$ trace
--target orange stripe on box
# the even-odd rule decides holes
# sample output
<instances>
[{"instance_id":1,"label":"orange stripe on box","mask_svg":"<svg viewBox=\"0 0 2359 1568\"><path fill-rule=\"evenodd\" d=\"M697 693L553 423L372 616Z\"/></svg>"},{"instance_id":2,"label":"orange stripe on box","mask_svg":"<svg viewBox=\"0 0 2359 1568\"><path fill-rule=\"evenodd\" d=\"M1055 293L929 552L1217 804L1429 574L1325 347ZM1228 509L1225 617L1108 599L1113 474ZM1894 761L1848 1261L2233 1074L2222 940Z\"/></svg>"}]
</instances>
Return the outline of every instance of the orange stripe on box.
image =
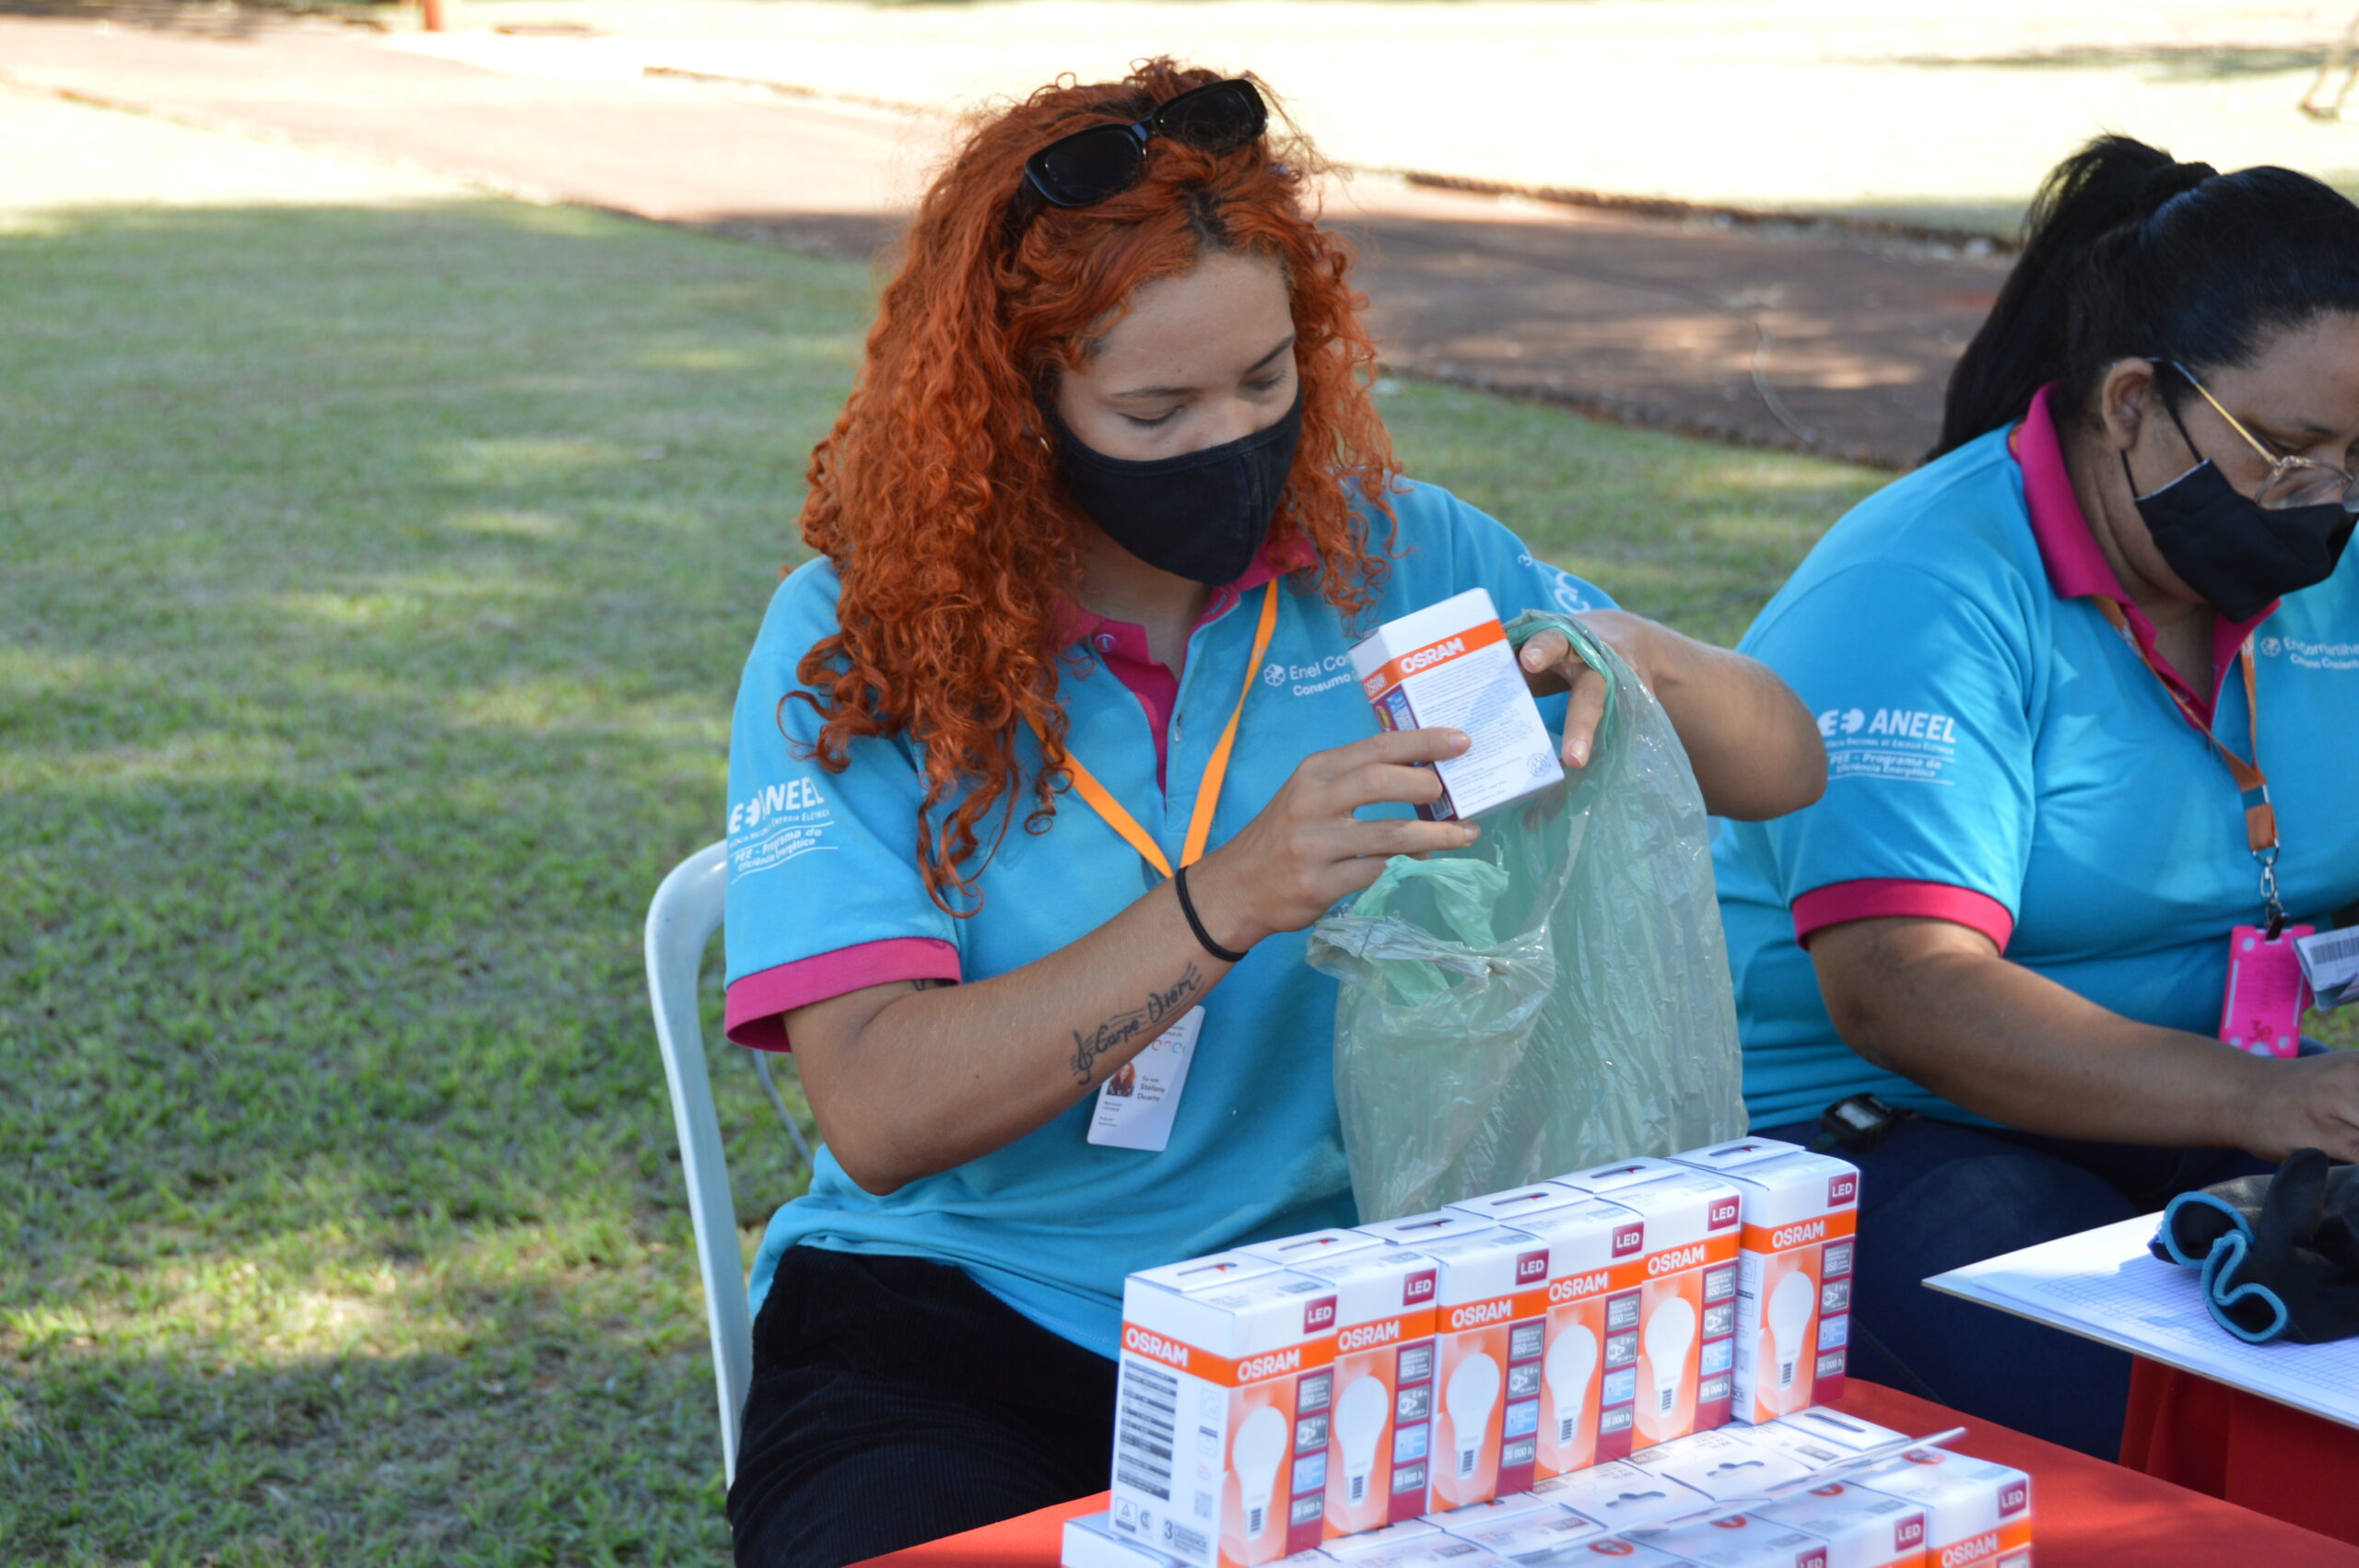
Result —
<instances>
[{"instance_id":1,"label":"orange stripe on box","mask_svg":"<svg viewBox=\"0 0 2359 1568\"><path fill-rule=\"evenodd\" d=\"M1335 1341L1332 1335L1233 1361L1125 1321L1121 1341L1124 1352L1209 1383L1228 1387L1238 1387L1329 1365L1334 1360Z\"/></svg>"},{"instance_id":2,"label":"orange stripe on box","mask_svg":"<svg viewBox=\"0 0 2359 1568\"><path fill-rule=\"evenodd\" d=\"M1428 1307L1400 1316L1343 1326L1337 1332L1337 1354L1342 1355L1375 1348L1412 1342L1433 1337L1435 1311Z\"/></svg>"},{"instance_id":3,"label":"orange stripe on box","mask_svg":"<svg viewBox=\"0 0 2359 1568\"><path fill-rule=\"evenodd\" d=\"M1488 621L1391 660L1363 679L1364 692L1373 699L1413 674L1420 673L1476 650L1507 640L1502 623Z\"/></svg>"},{"instance_id":4,"label":"orange stripe on box","mask_svg":"<svg viewBox=\"0 0 2359 1568\"><path fill-rule=\"evenodd\" d=\"M1557 1305L1588 1300L1630 1289L1643 1283L1648 1277L1644 1258L1639 1258L1553 1281L1549 1288L1549 1300Z\"/></svg>"},{"instance_id":5,"label":"orange stripe on box","mask_svg":"<svg viewBox=\"0 0 2359 1568\"><path fill-rule=\"evenodd\" d=\"M1742 1227L1743 1249L1757 1253L1776 1253L1855 1235L1857 1227L1857 1210L1843 1210L1816 1219L1771 1227L1761 1227L1748 1223Z\"/></svg>"}]
</instances>

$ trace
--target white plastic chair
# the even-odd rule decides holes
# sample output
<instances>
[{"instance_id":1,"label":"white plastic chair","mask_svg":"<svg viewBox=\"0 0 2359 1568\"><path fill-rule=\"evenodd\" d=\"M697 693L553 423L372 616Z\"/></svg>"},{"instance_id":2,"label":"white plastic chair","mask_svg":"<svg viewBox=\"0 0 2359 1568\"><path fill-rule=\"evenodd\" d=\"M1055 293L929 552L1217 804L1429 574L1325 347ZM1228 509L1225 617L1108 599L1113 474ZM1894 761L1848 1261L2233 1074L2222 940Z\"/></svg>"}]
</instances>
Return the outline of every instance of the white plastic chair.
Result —
<instances>
[{"instance_id":1,"label":"white plastic chair","mask_svg":"<svg viewBox=\"0 0 2359 1568\"><path fill-rule=\"evenodd\" d=\"M747 1284L741 1260L729 1176L705 1059L698 997L698 976L703 952L724 920L726 842L715 842L688 856L664 878L651 900L645 929L645 955L653 1020L665 1071L689 1200L715 1373L725 1473L734 1481L743 1408L750 1383L752 1348Z\"/></svg>"}]
</instances>

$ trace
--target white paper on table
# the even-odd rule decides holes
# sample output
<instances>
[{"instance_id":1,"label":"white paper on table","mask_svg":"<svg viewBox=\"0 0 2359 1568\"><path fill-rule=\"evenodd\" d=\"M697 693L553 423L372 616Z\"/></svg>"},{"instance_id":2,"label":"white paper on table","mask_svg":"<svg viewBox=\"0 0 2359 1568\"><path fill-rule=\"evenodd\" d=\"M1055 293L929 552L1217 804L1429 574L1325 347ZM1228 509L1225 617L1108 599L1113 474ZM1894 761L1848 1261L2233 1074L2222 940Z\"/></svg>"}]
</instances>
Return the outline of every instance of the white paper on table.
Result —
<instances>
[{"instance_id":1,"label":"white paper on table","mask_svg":"<svg viewBox=\"0 0 2359 1568\"><path fill-rule=\"evenodd\" d=\"M2196 1270L2154 1258L2146 1249L2162 1218L2156 1213L2046 1243L1928 1279L1927 1286L2041 1322L2353 1427L2359 1427L2359 1338L2315 1345L2246 1343L2217 1325L2206 1310Z\"/></svg>"}]
</instances>

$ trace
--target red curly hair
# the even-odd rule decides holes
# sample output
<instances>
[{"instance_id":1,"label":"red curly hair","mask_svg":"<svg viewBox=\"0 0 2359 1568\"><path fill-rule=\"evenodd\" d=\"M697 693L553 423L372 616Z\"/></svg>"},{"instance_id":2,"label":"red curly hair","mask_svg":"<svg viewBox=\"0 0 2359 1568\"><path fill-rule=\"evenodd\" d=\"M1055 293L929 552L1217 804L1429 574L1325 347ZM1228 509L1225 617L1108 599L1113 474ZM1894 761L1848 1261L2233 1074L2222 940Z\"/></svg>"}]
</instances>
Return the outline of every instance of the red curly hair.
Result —
<instances>
[{"instance_id":1,"label":"red curly hair","mask_svg":"<svg viewBox=\"0 0 2359 1568\"><path fill-rule=\"evenodd\" d=\"M1042 208L1012 222L1027 157L1056 138L1094 124L1140 120L1157 104L1220 76L1157 58L1120 82L1079 86L1063 79L977 126L922 200L866 344L865 359L841 416L813 454L801 522L804 541L833 562L840 578L838 632L815 643L797 670L824 721L809 755L839 772L855 738L905 734L921 748L926 787L919 821L920 867L934 901L956 915L980 908L979 824L998 810L1003 837L1022 791L1016 734L1030 722L1042 735L1045 767L1032 785L1028 829L1046 828L1064 765L1065 717L1056 696L1055 606L1076 589L1085 520L1062 491L1040 404L1143 284L1189 273L1207 248L1273 259L1288 281L1303 407L1303 436L1271 536L1313 547L1319 592L1346 616L1367 607L1384 573L1397 462L1367 387L1377 360L1341 240L1319 226L1309 187L1322 170L1308 143L1280 116L1262 141L1220 156L1156 138L1137 186L1086 209ZM1350 505L1346 482L1370 501L1388 534L1378 542Z\"/></svg>"}]
</instances>

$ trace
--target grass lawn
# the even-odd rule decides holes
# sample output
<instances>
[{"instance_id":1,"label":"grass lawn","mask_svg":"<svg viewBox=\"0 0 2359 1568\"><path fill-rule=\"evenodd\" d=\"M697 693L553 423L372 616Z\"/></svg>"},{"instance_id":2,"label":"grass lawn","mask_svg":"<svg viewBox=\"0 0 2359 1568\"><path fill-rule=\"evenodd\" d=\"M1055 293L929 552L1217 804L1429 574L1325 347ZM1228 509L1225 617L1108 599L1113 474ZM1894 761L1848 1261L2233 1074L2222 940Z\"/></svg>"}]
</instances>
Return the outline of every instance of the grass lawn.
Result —
<instances>
[{"instance_id":1,"label":"grass lawn","mask_svg":"<svg viewBox=\"0 0 2359 1568\"><path fill-rule=\"evenodd\" d=\"M182 205L110 205L103 170L75 184L81 205L0 205L0 1554L13 1563L681 1563L722 1556L720 1461L687 1223L639 965L639 921L660 872L720 829L727 716L737 669L792 539L804 459L849 383L871 297L863 271L587 214L429 191L276 146L0 95L0 146L17 115L64 116L139 170L185 169ZM1496 509L1552 556L1695 630L1726 638L1870 474L1581 423L1547 410L1409 384L1387 400L1415 470ZM713 1058L746 1236L798 1186L747 1065L726 1047ZM264 198L292 159L318 179L301 205Z\"/></svg>"}]
</instances>

